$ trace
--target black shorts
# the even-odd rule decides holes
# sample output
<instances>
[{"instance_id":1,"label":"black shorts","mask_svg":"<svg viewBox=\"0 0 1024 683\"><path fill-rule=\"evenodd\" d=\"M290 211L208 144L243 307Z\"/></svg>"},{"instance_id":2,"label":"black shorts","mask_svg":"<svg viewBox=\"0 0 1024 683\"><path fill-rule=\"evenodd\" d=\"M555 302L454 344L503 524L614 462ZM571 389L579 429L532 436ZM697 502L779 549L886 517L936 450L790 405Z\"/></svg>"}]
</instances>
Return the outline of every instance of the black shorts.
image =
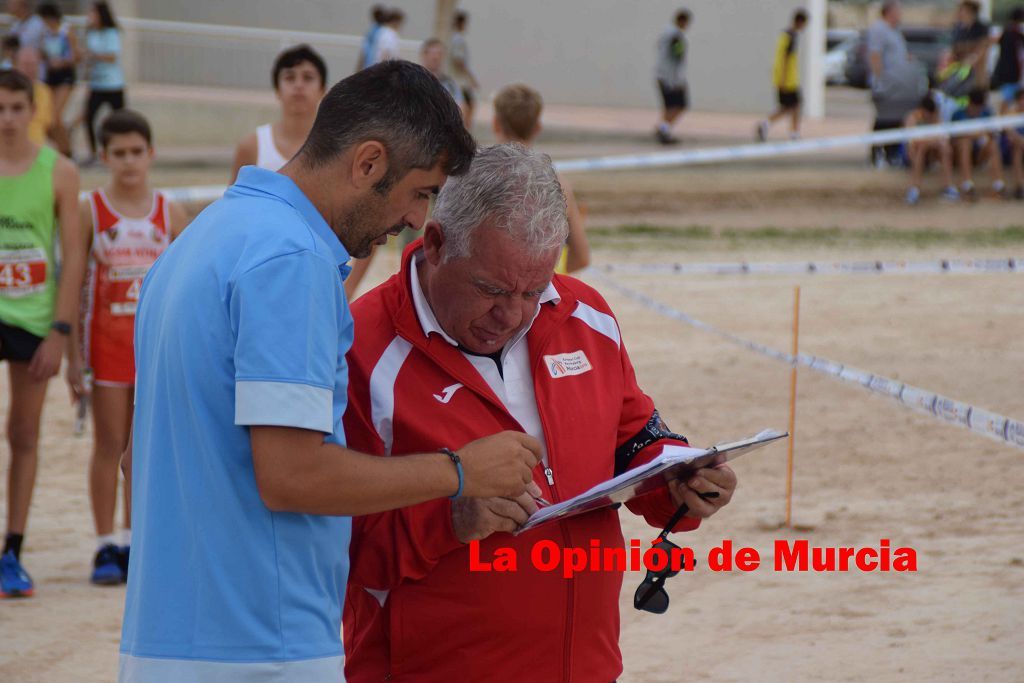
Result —
<instances>
[{"instance_id":1,"label":"black shorts","mask_svg":"<svg viewBox=\"0 0 1024 683\"><path fill-rule=\"evenodd\" d=\"M21 328L10 325L0 321L0 361L5 360L17 362L27 362L31 360L43 339Z\"/></svg>"},{"instance_id":2,"label":"black shorts","mask_svg":"<svg viewBox=\"0 0 1024 683\"><path fill-rule=\"evenodd\" d=\"M779 89L778 92L778 101L781 108L790 109L800 106L801 102L801 94L799 90L788 91Z\"/></svg>"},{"instance_id":3,"label":"black shorts","mask_svg":"<svg viewBox=\"0 0 1024 683\"><path fill-rule=\"evenodd\" d=\"M76 78L75 70L72 66L67 68L51 69L47 71L45 81L46 85L52 88L63 85L74 85Z\"/></svg>"},{"instance_id":4,"label":"black shorts","mask_svg":"<svg viewBox=\"0 0 1024 683\"><path fill-rule=\"evenodd\" d=\"M658 83L665 109L688 109L688 89L685 85L678 87L668 87L662 82L658 80Z\"/></svg>"}]
</instances>

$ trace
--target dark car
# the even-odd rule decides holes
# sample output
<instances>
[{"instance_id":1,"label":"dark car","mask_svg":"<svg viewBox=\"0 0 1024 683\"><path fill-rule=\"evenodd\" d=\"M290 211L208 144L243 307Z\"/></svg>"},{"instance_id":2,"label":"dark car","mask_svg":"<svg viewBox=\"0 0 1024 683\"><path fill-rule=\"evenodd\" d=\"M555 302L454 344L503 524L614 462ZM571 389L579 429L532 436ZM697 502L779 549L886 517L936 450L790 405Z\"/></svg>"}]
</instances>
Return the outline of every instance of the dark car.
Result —
<instances>
[{"instance_id":1,"label":"dark car","mask_svg":"<svg viewBox=\"0 0 1024 683\"><path fill-rule=\"evenodd\" d=\"M908 49L912 57L924 65L929 75L934 74L941 55L950 45L950 30L931 27L902 27L901 31L907 43ZM862 31L858 42L849 53L845 72L847 84L857 88L868 88L868 75L870 70L867 53L866 32Z\"/></svg>"}]
</instances>

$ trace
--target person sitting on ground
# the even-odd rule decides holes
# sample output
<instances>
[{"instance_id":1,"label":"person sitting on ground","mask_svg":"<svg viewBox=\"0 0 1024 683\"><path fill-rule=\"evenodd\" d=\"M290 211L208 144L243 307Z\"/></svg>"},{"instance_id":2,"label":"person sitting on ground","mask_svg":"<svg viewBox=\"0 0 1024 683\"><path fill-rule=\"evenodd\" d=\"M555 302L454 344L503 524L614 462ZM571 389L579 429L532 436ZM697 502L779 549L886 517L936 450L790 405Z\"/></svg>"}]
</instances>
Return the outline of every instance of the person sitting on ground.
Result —
<instances>
[{"instance_id":1,"label":"person sitting on ground","mask_svg":"<svg viewBox=\"0 0 1024 683\"><path fill-rule=\"evenodd\" d=\"M944 187L942 198L951 201L959 201L959 193L954 184L952 174L952 148L948 136L940 134L933 138L914 139L907 144L907 152L911 173L910 185L906 194L906 202L912 206L920 201L920 186L924 171L929 162L937 158L942 167ZM929 94L923 98L919 106L910 112L904 122L904 128L913 128L919 126L941 124L939 109L933 96Z\"/></svg>"},{"instance_id":2,"label":"person sitting on ground","mask_svg":"<svg viewBox=\"0 0 1024 683\"><path fill-rule=\"evenodd\" d=\"M326 90L327 69L323 58L308 45L299 45L284 51L277 56L272 69L272 83L280 108L280 118L275 123L262 125L239 142L236 148L232 173L232 183L237 177L241 166L253 165L277 172L298 151L305 141L314 122L319 104Z\"/></svg>"},{"instance_id":3,"label":"person sitting on ground","mask_svg":"<svg viewBox=\"0 0 1024 683\"><path fill-rule=\"evenodd\" d=\"M1013 181L1015 185L1014 198L1019 200L1024 199L1024 125L1004 130L1001 142L1004 161L1012 168ZM1024 114L1024 88L1019 88L1015 94L1015 98L1006 111L1008 115Z\"/></svg>"},{"instance_id":4,"label":"person sitting on ground","mask_svg":"<svg viewBox=\"0 0 1024 683\"><path fill-rule=\"evenodd\" d=\"M500 142L518 142L530 148L541 130L540 118L543 106L542 98L537 91L522 83L504 87L497 95L494 102L493 131ZM590 262L590 249L586 235L583 217L571 187L564 177L558 176L559 182L566 197L569 234L556 267L556 272L563 274L575 272L588 266Z\"/></svg>"},{"instance_id":5,"label":"person sitting on ground","mask_svg":"<svg viewBox=\"0 0 1024 683\"><path fill-rule=\"evenodd\" d=\"M977 199L977 194L973 179L973 169L989 164L992 177L992 189L995 197L1002 197L1005 192L1002 161L998 143L999 135L991 130L954 136L954 145L961 178L960 191L961 195L970 200ZM953 114L953 122L982 119L992 117L993 113L987 102L988 92L980 87L970 91L968 105Z\"/></svg>"}]
</instances>

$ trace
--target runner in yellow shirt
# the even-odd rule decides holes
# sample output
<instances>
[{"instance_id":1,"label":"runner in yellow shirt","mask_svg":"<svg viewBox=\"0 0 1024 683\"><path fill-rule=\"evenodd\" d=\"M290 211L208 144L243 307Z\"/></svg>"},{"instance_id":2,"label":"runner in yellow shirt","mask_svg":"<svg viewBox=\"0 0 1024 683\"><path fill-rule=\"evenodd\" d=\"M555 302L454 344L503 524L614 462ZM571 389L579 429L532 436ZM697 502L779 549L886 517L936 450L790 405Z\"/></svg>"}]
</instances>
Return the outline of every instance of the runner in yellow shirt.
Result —
<instances>
[{"instance_id":1,"label":"runner in yellow shirt","mask_svg":"<svg viewBox=\"0 0 1024 683\"><path fill-rule=\"evenodd\" d=\"M778 108L767 118L758 123L756 134L757 141L764 142L767 138L771 124L788 115L791 121L791 139L799 139L801 111L800 70L798 54L798 36L806 26L808 18L806 11L798 10L793 17L792 25L780 34L777 42L773 73L773 83L778 95Z\"/></svg>"}]
</instances>

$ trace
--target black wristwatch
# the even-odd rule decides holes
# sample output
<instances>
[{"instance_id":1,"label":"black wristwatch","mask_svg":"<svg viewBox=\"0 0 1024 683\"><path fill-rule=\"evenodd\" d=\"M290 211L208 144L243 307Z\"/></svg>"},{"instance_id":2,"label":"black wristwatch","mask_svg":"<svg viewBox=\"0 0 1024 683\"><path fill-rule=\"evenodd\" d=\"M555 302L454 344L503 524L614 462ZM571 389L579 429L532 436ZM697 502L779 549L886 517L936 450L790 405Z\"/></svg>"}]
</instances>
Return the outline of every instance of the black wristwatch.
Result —
<instances>
[{"instance_id":1,"label":"black wristwatch","mask_svg":"<svg viewBox=\"0 0 1024 683\"><path fill-rule=\"evenodd\" d=\"M55 321L51 324L50 328L63 336L68 336L71 334L72 328L70 324L66 322L62 321Z\"/></svg>"}]
</instances>

